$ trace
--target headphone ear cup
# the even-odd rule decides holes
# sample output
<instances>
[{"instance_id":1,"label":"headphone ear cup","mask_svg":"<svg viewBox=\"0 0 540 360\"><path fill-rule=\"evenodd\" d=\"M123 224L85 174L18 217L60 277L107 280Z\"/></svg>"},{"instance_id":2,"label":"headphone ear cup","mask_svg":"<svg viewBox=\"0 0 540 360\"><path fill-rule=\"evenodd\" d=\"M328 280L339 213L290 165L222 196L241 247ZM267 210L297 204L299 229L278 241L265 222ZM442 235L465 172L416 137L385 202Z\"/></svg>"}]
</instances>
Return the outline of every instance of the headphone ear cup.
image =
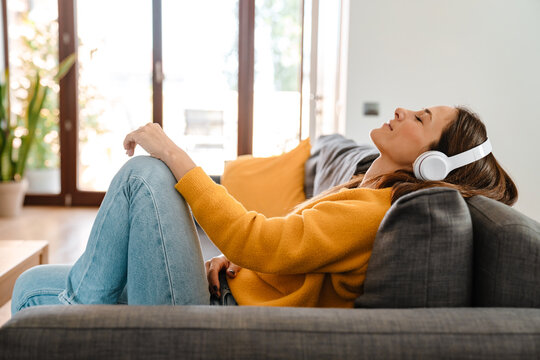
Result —
<instances>
[{"instance_id":1,"label":"headphone ear cup","mask_svg":"<svg viewBox=\"0 0 540 360\"><path fill-rule=\"evenodd\" d=\"M448 158L444 153L436 151L429 151L420 155L415 161L413 165L414 175L419 179L427 181L434 181L443 180L448 174L450 166Z\"/></svg>"}]
</instances>

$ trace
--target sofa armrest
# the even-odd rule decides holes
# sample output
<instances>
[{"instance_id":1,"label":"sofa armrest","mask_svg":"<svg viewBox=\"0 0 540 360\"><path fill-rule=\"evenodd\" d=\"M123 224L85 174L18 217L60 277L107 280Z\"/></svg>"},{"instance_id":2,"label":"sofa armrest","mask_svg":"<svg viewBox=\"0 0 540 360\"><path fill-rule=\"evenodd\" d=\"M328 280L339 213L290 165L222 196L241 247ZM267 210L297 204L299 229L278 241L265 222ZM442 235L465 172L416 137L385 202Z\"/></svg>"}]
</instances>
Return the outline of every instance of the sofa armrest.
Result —
<instances>
[{"instance_id":1,"label":"sofa armrest","mask_svg":"<svg viewBox=\"0 0 540 360\"><path fill-rule=\"evenodd\" d=\"M537 358L540 354L540 309L512 308L438 308L402 309L336 309L204 306L123 306L75 305L71 306L42 306L22 310L0 329L0 357L9 359L32 358L48 359L95 358L101 354L111 358L131 358L135 359L166 358L250 359L259 358L287 359L292 358L319 359L327 358L356 359L439 358L442 354L446 358L480 358L484 359Z\"/></svg>"}]
</instances>

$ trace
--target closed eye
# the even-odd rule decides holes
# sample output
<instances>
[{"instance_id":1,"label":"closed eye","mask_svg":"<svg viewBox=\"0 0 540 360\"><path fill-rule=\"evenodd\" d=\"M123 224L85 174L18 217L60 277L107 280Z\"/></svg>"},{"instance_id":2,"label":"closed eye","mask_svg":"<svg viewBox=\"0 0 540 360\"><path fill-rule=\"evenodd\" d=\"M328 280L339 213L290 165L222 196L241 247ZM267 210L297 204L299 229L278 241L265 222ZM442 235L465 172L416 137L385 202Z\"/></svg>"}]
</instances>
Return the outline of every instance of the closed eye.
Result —
<instances>
[{"instance_id":1,"label":"closed eye","mask_svg":"<svg viewBox=\"0 0 540 360\"><path fill-rule=\"evenodd\" d=\"M422 120L417 116L415 116L416 120L420 121L422 124Z\"/></svg>"}]
</instances>

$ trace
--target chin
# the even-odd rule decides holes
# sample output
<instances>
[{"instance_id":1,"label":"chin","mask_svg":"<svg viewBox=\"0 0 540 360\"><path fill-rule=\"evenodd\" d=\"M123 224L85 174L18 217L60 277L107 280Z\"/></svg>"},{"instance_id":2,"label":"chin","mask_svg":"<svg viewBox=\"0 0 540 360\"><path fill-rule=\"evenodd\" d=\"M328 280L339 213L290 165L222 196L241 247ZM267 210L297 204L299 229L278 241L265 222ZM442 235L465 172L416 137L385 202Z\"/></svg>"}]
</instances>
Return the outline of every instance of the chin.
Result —
<instances>
[{"instance_id":1,"label":"chin","mask_svg":"<svg viewBox=\"0 0 540 360\"><path fill-rule=\"evenodd\" d=\"M374 144L379 150L380 152L380 137L379 135L380 131L378 130L381 130L377 128L372 130L371 130L369 134L371 139Z\"/></svg>"}]
</instances>

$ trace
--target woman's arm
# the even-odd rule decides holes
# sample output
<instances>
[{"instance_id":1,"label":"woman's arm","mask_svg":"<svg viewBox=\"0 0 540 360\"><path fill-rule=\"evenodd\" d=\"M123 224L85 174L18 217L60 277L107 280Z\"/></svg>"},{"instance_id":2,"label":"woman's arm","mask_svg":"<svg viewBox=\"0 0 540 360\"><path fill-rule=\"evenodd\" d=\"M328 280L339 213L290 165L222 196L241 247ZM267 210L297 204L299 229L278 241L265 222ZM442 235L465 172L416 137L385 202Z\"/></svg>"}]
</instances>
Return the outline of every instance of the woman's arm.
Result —
<instances>
[{"instance_id":1,"label":"woman's arm","mask_svg":"<svg viewBox=\"0 0 540 360\"><path fill-rule=\"evenodd\" d=\"M201 168L197 167L188 172L175 187L185 198L198 222L212 241L230 261L242 267L263 273L282 274L319 273L340 273L357 270L367 263L379 224L390 205L391 191L387 189L382 190L364 189L360 191L350 190L334 194L318 202L311 208L283 217L268 218L254 211L247 211L244 206L232 197L223 186L215 184Z\"/></svg>"},{"instance_id":2,"label":"woman's arm","mask_svg":"<svg viewBox=\"0 0 540 360\"><path fill-rule=\"evenodd\" d=\"M196 165L186 152L176 145L164 132L160 125L156 123L149 123L127 135L123 143L127 156L133 156L136 145L138 144L147 151L150 155L163 161L170 168L177 180L179 180L190 170L196 167Z\"/></svg>"}]
</instances>

